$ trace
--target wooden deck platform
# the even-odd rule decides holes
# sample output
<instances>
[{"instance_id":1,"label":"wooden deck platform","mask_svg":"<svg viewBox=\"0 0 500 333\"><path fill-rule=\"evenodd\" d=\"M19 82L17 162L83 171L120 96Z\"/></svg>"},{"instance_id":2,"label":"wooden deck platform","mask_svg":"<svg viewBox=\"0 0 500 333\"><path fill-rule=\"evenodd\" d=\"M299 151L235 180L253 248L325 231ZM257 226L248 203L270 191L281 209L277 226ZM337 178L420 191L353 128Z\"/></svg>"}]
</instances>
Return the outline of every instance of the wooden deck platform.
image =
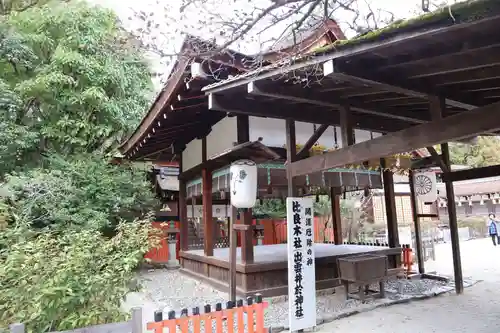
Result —
<instances>
[{"instance_id":1,"label":"wooden deck platform","mask_svg":"<svg viewBox=\"0 0 500 333\"><path fill-rule=\"evenodd\" d=\"M260 293L267 297L272 296L286 295L288 290L287 283L287 244L279 244L275 245L263 245L254 247L254 264L242 264L240 247L237 252L237 292L243 296ZM391 248L379 246L355 245L339 245L314 243L316 263L316 277L317 289L325 289L338 286L337 273L337 259L341 257L372 253L386 255L390 257L401 256L401 248ZM218 289L227 290L229 278L229 248L214 249L214 257L206 257L201 250L180 251L182 270L182 272L193 277L209 283Z\"/></svg>"}]
</instances>

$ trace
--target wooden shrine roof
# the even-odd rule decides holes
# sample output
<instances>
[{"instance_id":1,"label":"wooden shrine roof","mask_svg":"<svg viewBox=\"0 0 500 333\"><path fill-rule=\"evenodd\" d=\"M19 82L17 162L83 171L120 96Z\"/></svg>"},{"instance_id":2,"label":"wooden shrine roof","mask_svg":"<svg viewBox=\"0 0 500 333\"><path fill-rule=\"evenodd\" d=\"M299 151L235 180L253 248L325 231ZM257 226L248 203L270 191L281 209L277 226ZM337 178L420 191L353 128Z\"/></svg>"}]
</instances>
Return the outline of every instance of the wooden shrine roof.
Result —
<instances>
[{"instance_id":1,"label":"wooden shrine roof","mask_svg":"<svg viewBox=\"0 0 500 333\"><path fill-rule=\"evenodd\" d=\"M208 98L201 90L203 86L240 74L257 67L268 64L289 52L310 52L312 47L319 45L326 45L340 38L346 38L334 20L327 20L315 30L304 34L304 40L295 47L288 44L282 46L285 50L275 48L260 57L264 59L263 63L254 57L245 55L231 50L227 50L204 57L198 55L193 49L199 50L216 49L216 45L192 36L187 36L182 47L179 57L175 63L165 86L155 100L148 113L128 140L121 145L120 150L128 159L141 160L172 160L175 156L174 151L195 138L204 136L212 126L226 115L222 112L209 112L208 107ZM192 62L200 62L204 70L211 75L204 77L196 76L191 73L191 66Z\"/></svg>"},{"instance_id":2,"label":"wooden shrine roof","mask_svg":"<svg viewBox=\"0 0 500 333\"><path fill-rule=\"evenodd\" d=\"M438 11L406 21L402 21L383 29L369 33L348 41L340 41L317 50L315 54L273 64L208 86L203 89L209 96L209 109L277 118L289 118L321 124L338 124L340 115L336 110L348 107L352 113L354 123L357 128L382 132L394 132L431 121L429 109L429 99L433 96L445 96L444 118L500 101L500 36L497 32L500 22L500 0L477 0L456 4Z\"/></svg>"}]
</instances>

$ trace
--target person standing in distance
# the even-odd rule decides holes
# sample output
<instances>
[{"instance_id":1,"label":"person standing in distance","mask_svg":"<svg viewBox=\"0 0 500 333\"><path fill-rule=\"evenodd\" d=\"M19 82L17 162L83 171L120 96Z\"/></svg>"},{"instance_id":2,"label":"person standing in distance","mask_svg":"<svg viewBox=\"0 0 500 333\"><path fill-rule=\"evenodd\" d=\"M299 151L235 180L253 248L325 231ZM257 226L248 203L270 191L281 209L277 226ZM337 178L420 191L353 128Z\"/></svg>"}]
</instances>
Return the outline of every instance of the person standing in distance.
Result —
<instances>
[{"instance_id":1,"label":"person standing in distance","mask_svg":"<svg viewBox=\"0 0 500 333\"><path fill-rule=\"evenodd\" d=\"M494 246L497 246L497 242L500 246L499 222L495 219L495 215L491 213L488 217L488 226L489 234L492 240Z\"/></svg>"}]
</instances>

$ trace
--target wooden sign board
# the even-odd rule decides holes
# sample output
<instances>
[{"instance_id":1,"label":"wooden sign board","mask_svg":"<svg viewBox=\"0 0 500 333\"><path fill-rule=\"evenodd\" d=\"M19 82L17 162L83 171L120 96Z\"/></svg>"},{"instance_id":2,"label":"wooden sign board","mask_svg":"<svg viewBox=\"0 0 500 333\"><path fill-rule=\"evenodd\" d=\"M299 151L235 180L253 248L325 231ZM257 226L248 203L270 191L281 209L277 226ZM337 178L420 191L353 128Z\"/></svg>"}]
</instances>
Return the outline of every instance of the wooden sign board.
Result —
<instances>
[{"instance_id":1,"label":"wooden sign board","mask_svg":"<svg viewBox=\"0 0 500 333\"><path fill-rule=\"evenodd\" d=\"M290 331L296 331L311 328L316 326L316 304L315 265L314 242L314 223L313 200L310 198L293 198L289 197L286 204L287 208L288 256L288 269L289 323Z\"/></svg>"}]
</instances>

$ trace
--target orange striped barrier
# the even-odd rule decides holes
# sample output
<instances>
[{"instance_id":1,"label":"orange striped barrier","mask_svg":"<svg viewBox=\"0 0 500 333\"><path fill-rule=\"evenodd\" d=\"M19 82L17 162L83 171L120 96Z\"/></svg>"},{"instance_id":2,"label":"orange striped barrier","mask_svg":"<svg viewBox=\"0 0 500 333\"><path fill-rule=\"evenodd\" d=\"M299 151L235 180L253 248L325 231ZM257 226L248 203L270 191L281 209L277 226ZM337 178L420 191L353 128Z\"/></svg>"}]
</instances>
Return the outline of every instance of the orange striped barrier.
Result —
<instances>
[{"instance_id":1,"label":"orange striped barrier","mask_svg":"<svg viewBox=\"0 0 500 333\"><path fill-rule=\"evenodd\" d=\"M263 302L262 296L258 294L255 298L247 297L245 306L243 300L239 300L235 303L230 301L226 303L226 307L224 310L221 303L217 303L213 312L211 305L205 305L203 314L200 313L200 307L193 308L190 316L187 309L182 309L178 318L175 311L169 311L167 320L163 320L163 311L155 311L154 318L155 321L147 324L147 330L156 333L164 333L164 328L168 328L168 333L176 333L178 328L181 333L200 333L203 325L205 333L268 333L268 329L264 327L264 310L268 307L268 303Z\"/></svg>"}]
</instances>

